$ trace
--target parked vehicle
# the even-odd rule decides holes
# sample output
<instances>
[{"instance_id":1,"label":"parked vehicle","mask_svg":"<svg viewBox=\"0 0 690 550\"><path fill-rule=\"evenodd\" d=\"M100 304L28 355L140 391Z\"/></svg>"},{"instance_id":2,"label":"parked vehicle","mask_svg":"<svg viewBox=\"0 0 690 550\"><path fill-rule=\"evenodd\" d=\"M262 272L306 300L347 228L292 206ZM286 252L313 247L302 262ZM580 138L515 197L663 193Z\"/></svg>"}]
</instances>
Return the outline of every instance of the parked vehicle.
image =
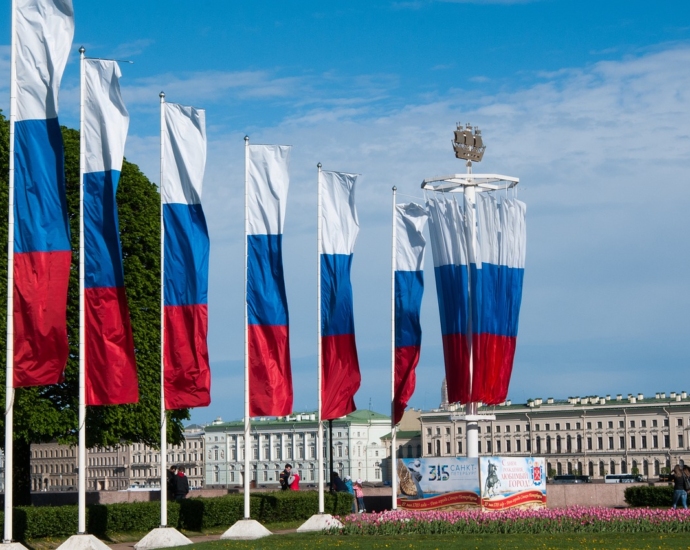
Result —
<instances>
[{"instance_id":1,"label":"parked vehicle","mask_svg":"<svg viewBox=\"0 0 690 550\"><path fill-rule=\"evenodd\" d=\"M553 477L552 483L557 484L569 484L590 483L591 481L590 476L584 475L567 474L565 475L557 475Z\"/></svg>"},{"instance_id":2,"label":"parked vehicle","mask_svg":"<svg viewBox=\"0 0 690 550\"><path fill-rule=\"evenodd\" d=\"M605 483L629 483L642 482L643 480L642 475L626 474L610 474L605 476Z\"/></svg>"}]
</instances>

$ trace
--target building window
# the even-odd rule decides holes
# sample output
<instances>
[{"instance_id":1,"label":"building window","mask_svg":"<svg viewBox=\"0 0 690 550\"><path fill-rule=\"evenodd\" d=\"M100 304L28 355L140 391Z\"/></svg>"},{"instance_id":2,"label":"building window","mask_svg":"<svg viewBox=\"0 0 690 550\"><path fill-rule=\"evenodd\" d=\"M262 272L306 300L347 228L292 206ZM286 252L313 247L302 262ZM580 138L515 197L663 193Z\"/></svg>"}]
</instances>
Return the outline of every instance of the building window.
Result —
<instances>
[{"instance_id":1,"label":"building window","mask_svg":"<svg viewBox=\"0 0 690 550\"><path fill-rule=\"evenodd\" d=\"M556 439L556 451L557 453L561 453L562 452L561 443L561 437L559 434Z\"/></svg>"},{"instance_id":2,"label":"building window","mask_svg":"<svg viewBox=\"0 0 690 550\"><path fill-rule=\"evenodd\" d=\"M441 434L441 430L440 427L436 427L436 434L439 435Z\"/></svg>"},{"instance_id":3,"label":"building window","mask_svg":"<svg viewBox=\"0 0 690 550\"><path fill-rule=\"evenodd\" d=\"M571 429L571 425L570 423L566 423L566 430L570 430Z\"/></svg>"},{"instance_id":4,"label":"building window","mask_svg":"<svg viewBox=\"0 0 690 550\"><path fill-rule=\"evenodd\" d=\"M602 422L598 421L600 422L597 422L597 429L602 429Z\"/></svg>"},{"instance_id":5,"label":"building window","mask_svg":"<svg viewBox=\"0 0 690 550\"><path fill-rule=\"evenodd\" d=\"M629 421L630 425L631 428L635 428L635 420L631 420Z\"/></svg>"},{"instance_id":6,"label":"building window","mask_svg":"<svg viewBox=\"0 0 690 550\"><path fill-rule=\"evenodd\" d=\"M608 440L608 449L614 449L614 439L613 437L609 437Z\"/></svg>"},{"instance_id":7,"label":"building window","mask_svg":"<svg viewBox=\"0 0 690 550\"><path fill-rule=\"evenodd\" d=\"M597 440L597 449L599 450L603 450L603 439L602 437L598 437Z\"/></svg>"},{"instance_id":8,"label":"building window","mask_svg":"<svg viewBox=\"0 0 690 550\"><path fill-rule=\"evenodd\" d=\"M683 436L684 435L680 434L677 436L678 440L678 446L679 448L683 448Z\"/></svg>"},{"instance_id":9,"label":"building window","mask_svg":"<svg viewBox=\"0 0 690 550\"><path fill-rule=\"evenodd\" d=\"M440 456L441 454L440 440L437 440L436 443L436 456Z\"/></svg>"},{"instance_id":10,"label":"building window","mask_svg":"<svg viewBox=\"0 0 690 550\"><path fill-rule=\"evenodd\" d=\"M556 423L555 428L556 430L560 430L561 428L561 427L560 423Z\"/></svg>"},{"instance_id":11,"label":"building window","mask_svg":"<svg viewBox=\"0 0 690 550\"><path fill-rule=\"evenodd\" d=\"M588 421L586 425L588 430L591 430L592 428L592 424L593 423L589 422Z\"/></svg>"},{"instance_id":12,"label":"building window","mask_svg":"<svg viewBox=\"0 0 690 550\"><path fill-rule=\"evenodd\" d=\"M478 443L478 453L480 453L481 455L482 449L482 444L480 440Z\"/></svg>"},{"instance_id":13,"label":"building window","mask_svg":"<svg viewBox=\"0 0 690 550\"><path fill-rule=\"evenodd\" d=\"M510 440L506 440L506 453L511 453L511 442Z\"/></svg>"},{"instance_id":14,"label":"building window","mask_svg":"<svg viewBox=\"0 0 690 550\"><path fill-rule=\"evenodd\" d=\"M550 424L546 423L548 424L545 424L545 430L548 431L550 430Z\"/></svg>"},{"instance_id":15,"label":"building window","mask_svg":"<svg viewBox=\"0 0 690 550\"><path fill-rule=\"evenodd\" d=\"M460 441L458 441L458 454L462 454L462 442Z\"/></svg>"},{"instance_id":16,"label":"building window","mask_svg":"<svg viewBox=\"0 0 690 550\"><path fill-rule=\"evenodd\" d=\"M496 433L500 433L501 431L501 426L496 426Z\"/></svg>"},{"instance_id":17,"label":"building window","mask_svg":"<svg viewBox=\"0 0 690 550\"><path fill-rule=\"evenodd\" d=\"M492 433L492 427L493 426L489 425L485 428L487 428L486 432L489 434Z\"/></svg>"},{"instance_id":18,"label":"building window","mask_svg":"<svg viewBox=\"0 0 690 550\"><path fill-rule=\"evenodd\" d=\"M631 449L635 449L636 447L636 440L635 436L631 436L630 439L630 447Z\"/></svg>"},{"instance_id":19,"label":"building window","mask_svg":"<svg viewBox=\"0 0 690 550\"><path fill-rule=\"evenodd\" d=\"M667 418L665 418L663 423L664 427L668 427L669 425L669 419Z\"/></svg>"},{"instance_id":20,"label":"building window","mask_svg":"<svg viewBox=\"0 0 690 550\"><path fill-rule=\"evenodd\" d=\"M656 419L653 419L652 422L652 427L657 427L658 425L658 423Z\"/></svg>"},{"instance_id":21,"label":"building window","mask_svg":"<svg viewBox=\"0 0 690 550\"><path fill-rule=\"evenodd\" d=\"M664 448L670 448L670 436L668 435L664 435Z\"/></svg>"},{"instance_id":22,"label":"building window","mask_svg":"<svg viewBox=\"0 0 690 550\"><path fill-rule=\"evenodd\" d=\"M451 431L450 427L446 427L445 430L446 435L450 435Z\"/></svg>"},{"instance_id":23,"label":"building window","mask_svg":"<svg viewBox=\"0 0 690 550\"><path fill-rule=\"evenodd\" d=\"M581 424L582 423L578 422L576 424L576 429L579 430L581 429Z\"/></svg>"},{"instance_id":24,"label":"building window","mask_svg":"<svg viewBox=\"0 0 690 550\"><path fill-rule=\"evenodd\" d=\"M521 452L521 441L520 439L516 439L515 443L516 445L516 452L519 453Z\"/></svg>"},{"instance_id":25,"label":"building window","mask_svg":"<svg viewBox=\"0 0 690 550\"><path fill-rule=\"evenodd\" d=\"M591 437L588 437L587 440L587 448L588 450L592 450L593 448L592 441L593 441Z\"/></svg>"},{"instance_id":26,"label":"building window","mask_svg":"<svg viewBox=\"0 0 690 550\"><path fill-rule=\"evenodd\" d=\"M572 452L572 438L569 434L566 439L566 449L568 453Z\"/></svg>"},{"instance_id":27,"label":"building window","mask_svg":"<svg viewBox=\"0 0 690 550\"><path fill-rule=\"evenodd\" d=\"M625 447L625 438L622 436L620 436L619 439L619 449L624 449Z\"/></svg>"},{"instance_id":28,"label":"building window","mask_svg":"<svg viewBox=\"0 0 690 550\"><path fill-rule=\"evenodd\" d=\"M613 421L608 421L608 428L611 429L613 428Z\"/></svg>"},{"instance_id":29,"label":"building window","mask_svg":"<svg viewBox=\"0 0 690 550\"><path fill-rule=\"evenodd\" d=\"M541 438L542 437L538 436L536 438L536 450L537 454L541 454L542 450L541 445Z\"/></svg>"},{"instance_id":30,"label":"building window","mask_svg":"<svg viewBox=\"0 0 690 550\"><path fill-rule=\"evenodd\" d=\"M457 430L458 435L461 435L462 433L462 427L458 427Z\"/></svg>"},{"instance_id":31,"label":"building window","mask_svg":"<svg viewBox=\"0 0 690 550\"><path fill-rule=\"evenodd\" d=\"M480 434L482 433L481 429L481 425L478 425L477 428L477 433Z\"/></svg>"},{"instance_id":32,"label":"building window","mask_svg":"<svg viewBox=\"0 0 690 550\"><path fill-rule=\"evenodd\" d=\"M429 426L427 429L427 435L431 436L432 434L432 430Z\"/></svg>"},{"instance_id":33,"label":"building window","mask_svg":"<svg viewBox=\"0 0 690 550\"><path fill-rule=\"evenodd\" d=\"M624 422L623 420L619 420L618 427L620 428L624 428Z\"/></svg>"},{"instance_id":34,"label":"building window","mask_svg":"<svg viewBox=\"0 0 690 550\"><path fill-rule=\"evenodd\" d=\"M683 420L682 418L678 418L677 421L677 426L682 427L683 425Z\"/></svg>"},{"instance_id":35,"label":"building window","mask_svg":"<svg viewBox=\"0 0 690 550\"><path fill-rule=\"evenodd\" d=\"M531 452L531 441L530 439L526 439L526 450L527 452Z\"/></svg>"},{"instance_id":36,"label":"building window","mask_svg":"<svg viewBox=\"0 0 690 550\"><path fill-rule=\"evenodd\" d=\"M577 452L582 452L582 436L578 434L577 437Z\"/></svg>"},{"instance_id":37,"label":"building window","mask_svg":"<svg viewBox=\"0 0 690 550\"><path fill-rule=\"evenodd\" d=\"M641 420L641 426L642 428L646 428L647 426L646 420Z\"/></svg>"},{"instance_id":38,"label":"building window","mask_svg":"<svg viewBox=\"0 0 690 550\"><path fill-rule=\"evenodd\" d=\"M646 449L647 447L647 437L645 436L641 436L641 447L642 449Z\"/></svg>"},{"instance_id":39,"label":"building window","mask_svg":"<svg viewBox=\"0 0 690 550\"><path fill-rule=\"evenodd\" d=\"M530 432L530 424L526 424L525 426L525 430L526 432Z\"/></svg>"},{"instance_id":40,"label":"building window","mask_svg":"<svg viewBox=\"0 0 690 550\"><path fill-rule=\"evenodd\" d=\"M547 435L546 440L546 453L549 454L551 453L551 439L550 435Z\"/></svg>"},{"instance_id":41,"label":"building window","mask_svg":"<svg viewBox=\"0 0 690 550\"><path fill-rule=\"evenodd\" d=\"M515 428L515 432L518 433L522 430L520 430L520 425L516 425Z\"/></svg>"},{"instance_id":42,"label":"building window","mask_svg":"<svg viewBox=\"0 0 690 550\"><path fill-rule=\"evenodd\" d=\"M501 452L501 442L502 441L498 440L496 442L496 452L500 454Z\"/></svg>"},{"instance_id":43,"label":"building window","mask_svg":"<svg viewBox=\"0 0 690 550\"><path fill-rule=\"evenodd\" d=\"M446 454L450 454L451 452L451 444L449 440L447 443L446 441Z\"/></svg>"},{"instance_id":44,"label":"building window","mask_svg":"<svg viewBox=\"0 0 690 550\"><path fill-rule=\"evenodd\" d=\"M535 424L535 431L540 431L540 426L539 424Z\"/></svg>"},{"instance_id":45,"label":"building window","mask_svg":"<svg viewBox=\"0 0 690 550\"><path fill-rule=\"evenodd\" d=\"M427 454L430 456L432 453L432 444L433 443L429 442L427 444Z\"/></svg>"},{"instance_id":46,"label":"building window","mask_svg":"<svg viewBox=\"0 0 690 550\"><path fill-rule=\"evenodd\" d=\"M488 441L487 442L487 453L492 453L492 441L490 440Z\"/></svg>"},{"instance_id":47,"label":"building window","mask_svg":"<svg viewBox=\"0 0 690 550\"><path fill-rule=\"evenodd\" d=\"M506 433L510 433L510 427L508 424L505 428ZM518 430L519 432L519 428L518 426Z\"/></svg>"},{"instance_id":48,"label":"building window","mask_svg":"<svg viewBox=\"0 0 690 550\"><path fill-rule=\"evenodd\" d=\"M658 448L658 437L657 435L653 435L652 438L652 448Z\"/></svg>"}]
</instances>

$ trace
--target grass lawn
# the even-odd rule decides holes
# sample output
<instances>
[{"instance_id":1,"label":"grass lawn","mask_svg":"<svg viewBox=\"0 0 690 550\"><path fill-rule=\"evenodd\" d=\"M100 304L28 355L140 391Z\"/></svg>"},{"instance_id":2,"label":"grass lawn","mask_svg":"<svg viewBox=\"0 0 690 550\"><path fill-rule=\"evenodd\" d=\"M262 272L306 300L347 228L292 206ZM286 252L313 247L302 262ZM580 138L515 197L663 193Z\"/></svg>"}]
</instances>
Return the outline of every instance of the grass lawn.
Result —
<instances>
[{"instance_id":1,"label":"grass lawn","mask_svg":"<svg viewBox=\"0 0 690 550\"><path fill-rule=\"evenodd\" d=\"M690 536L681 534L662 535L658 534L627 534L575 535L571 534L555 535L480 535L463 536L441 535L411 535L391 537L361 536L326 536L315 534L289 534L269 537L255 541L219 541L195 544L184 548L188 550L246 550L251 549L264 550L293 549L316 550L337 548L342 549L402 549L441 550L468 549L473 550L572 549L570 548L599 550L616 549L690 549Z\"/></svg>"}]
</instances>

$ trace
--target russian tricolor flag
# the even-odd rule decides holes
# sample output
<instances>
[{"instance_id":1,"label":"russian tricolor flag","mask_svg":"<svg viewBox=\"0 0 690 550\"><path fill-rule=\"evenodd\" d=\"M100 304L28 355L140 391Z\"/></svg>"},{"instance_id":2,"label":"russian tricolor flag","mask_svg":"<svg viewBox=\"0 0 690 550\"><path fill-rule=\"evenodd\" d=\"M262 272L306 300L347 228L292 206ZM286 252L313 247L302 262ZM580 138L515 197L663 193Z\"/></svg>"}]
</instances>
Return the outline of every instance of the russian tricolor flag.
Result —
<instances>
[{"instance_id":1,"label":"russian tricolor flag","mask_svg":"<svg viewBox=\"0 0 690 550\"><path fill-rule=\"evenodd\" d=\"M467 226L463 210L459 208L454 198L450 199L442 197L428 199L429 224L442 335L447 386L449 402L471 402L469 363L468 319L469 309L468 275L469 271L468 247L466 234Z\"/></svg>"},{"instance_id":2,"label":"russian tricolor flag","mask_svg":"<svg viewBox=\"0 0 690 550\"><path fill-rule=\"evenodd\" d=\"M442 197L429 200L430 228L443 340L448 396L450 402L497 404L506 400L514 357L524 273L525 247L525 204L516 200L504 198L500 204L491 196L483 193L477 195L477 210L463 194L462 207L453 199ZM470 340L473 368L470 374ZM471 238L474 225L476 240Z\"/></svg>"},{"instance_id":3,"label":"russian tricolor flag","mask_svg":"<svg viewBox=\"0 0 690 550\"><path fill-rule=\"evenodd\" d=\"M74 16L71 0L16 0L14 57L16 64L16 110L14 114L14 222L13 273L14 387L54 384L61 382L68 355L66 320L67 294L71 260L71 247L65 188L63 143L58 117L58 89L70 51L74 30Z\"/></svg>"},{"instance_id":4,"label":"russian tricolor flag","mask_svg":"<svg viewBox=\"0 0 690 550\"><path fill-rule=\"evenodd\" d=\"M473 378L473 401L480 401L488 405L502 403L507 397L515 352L524 275L526 236L525 220L526 204L515 199L503 199L500 203L491 195L480 193L477 197L478 248L477 261L472 267L473 314L473 357L475 374Z\"/></svg>"},{"instance_id":5,"label":"russian tricolor flag","mask_svg":"<svg viewBox=\"0 0 690 550\"><path fill-rule=\"evenodd\" d=\"M289 341L289 319L283 272L282 249L282 239L289 182L288 170L290 147L271 145L248 145L247 155L247 324L249 371L249 398L250 416L286 416L292 412L293 396Z\"/></svg>"},{"instance_id":6,"label":"russian tricolor flag","mask_svg":"<svg viewBox=\"0 0 690 550\"><path fill-rule=\"evenodd\" d=\"M161 187L163 207L164 236L164 388L166 409L174 409L207 406L210 402L210 372L207 345L208 315L207 306L208 282L209 241L206 222L201 205L202 184L206 158L205 111L172 103L164 103L163 162Z\"/></svg>"},{"instance_id":7,"label":"russian tricolor flag","mask_svg":"<svg viewBox=\"0 0 690 550\"><path fill-rule=\"evenodd\" d=\"M355 187L357 175L344 173L321 171L320 175L321 213L320 285L321 289L322 403L321 420L327 420L341 417L356 410L354 396L361 382L354 330L353 299L350 275L354 248L359 226L355 204Z\"/></svg>"},{"instance_id":8,"label":"russian tricolor flag","mask_svg":"<svg viewBox=\"0 0 690 550\"><path fill-rule=\"evenodd\" d=\"M81 136L85 158L83 185L84 246L85 359L86 405L108 405L138 402L138 381L131 324L125 291L116 197L129 122L129 116L121 96L119 82L121 74L118 64L113 61L85 59L84 64L84 116Z\"/></svg>"},{"instance_id":9,"label":"russian tricolor flag","mask_svg":"<svg viewBox=\"0 0 690 550\"><path fill-rule=\"evenodd\" d=\"M426 208L414 203L396 205L395 216L396 231L395 238L395 347L394 414L394 424L399 423L409 400L414 392L416 380L415 369L419 361L422 335L420 320L421 305L424 287L423 274L424 255L426 242L423 235L424 228L429 217Z\"/></svg>"}]
</instances>

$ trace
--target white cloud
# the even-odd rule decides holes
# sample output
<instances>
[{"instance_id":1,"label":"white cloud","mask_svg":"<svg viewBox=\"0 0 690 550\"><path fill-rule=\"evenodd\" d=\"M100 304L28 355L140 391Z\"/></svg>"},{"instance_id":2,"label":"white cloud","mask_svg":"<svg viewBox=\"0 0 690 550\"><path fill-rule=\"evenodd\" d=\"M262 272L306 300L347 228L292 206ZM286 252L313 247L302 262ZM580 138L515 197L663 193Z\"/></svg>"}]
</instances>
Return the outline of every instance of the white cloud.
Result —
<instances>
[{"instance_id":1,"label":"white cloud","mask_svg":"<svg viewBox=\"0 0 690 550\"><path fill-rule=\"evenodd\" d=\"M687 160L690 155L690 77L685 70L690 60L690 48L680 47L639 57L546 75L533 87L466 101L467 95L455 90L436 102L408 105L393 112L377 112L377 107L317 109L284 118L277 126L256 129L253 141L293 144L292 179L285 235L287 287L290 302L293 354L308 357L315 349L315 261L314 257L315 163L320 160L326 168L363 173L358 202L362 225L353 268L356 320L364 383L356 401L364 407L371 396L377 409L386 411L387 398L378 389L385 375L389 337L388 268L390 187L395 183L402 192L421 197L419 182L430 175L464 170L452 156L449 139L456 119L481 125L488 145L485 161L474 170L521 176L520 195L528 204L528 260L518 353L511 392L523 400L534 391L556 394L560 390L548 373L567 367L583 392L652 391L653 380L668 379L689 361L682 343L690 336L685 320L690 301L686 236L690 228ZM242 207L242 135L227 135L218 140L209 156L208 193L215 198L206 202L214 243L211 291L212 353L220 359L238 358L241 353ZM427 269L427 290L423 311L424 341L419 394L412 400L417 406L436 406L442 373L439 330L432 271ZM313 369L295 368L296 379L314 388ZM607 371L600 385L589 373ZM649 358L655 358L653 377L649 375Z\"/></svg>"}]
</instances>

